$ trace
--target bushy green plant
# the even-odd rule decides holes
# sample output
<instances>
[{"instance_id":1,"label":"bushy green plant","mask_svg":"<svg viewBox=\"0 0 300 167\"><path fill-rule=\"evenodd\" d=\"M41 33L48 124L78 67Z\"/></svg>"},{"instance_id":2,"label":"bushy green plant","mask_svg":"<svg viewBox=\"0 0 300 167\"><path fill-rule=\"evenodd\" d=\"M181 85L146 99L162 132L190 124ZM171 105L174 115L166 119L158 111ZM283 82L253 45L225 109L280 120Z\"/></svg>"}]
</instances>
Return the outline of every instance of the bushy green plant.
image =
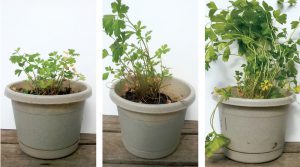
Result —
<instances>
[{"instance_id":1,"label":"bushy green plant","mask_svg":"<svg viewBox=\"0 0 300 167\"><path fill-rule=\"evenodd\" d=\"M147 99L154 97L161 91L162 84L165 78L170 76L169 70L162 63L162 56L169 52L170 50L166 44L162 45L156 52L151 54L149 48L148 44L151 39L151 31L146 31L146 26L139 21L135 23L129 18L127 14L129 7L122 3L121 0L116 0L115 2L111 3L112 13L103 17L103 27L106 34L113 39L113 43L110 45L109 50L103 48L103 58L111 57L115 66L113 67L109 66L105 67L106 72L103 75L103 80L106 80L110 74L114 75L114 78L122 80L126 82L127 87L135 93L140 101L147 104Z\"/></svg>"},{"instance_id":2,"label":"bushy green plant","mask_svg":"<svg viewBox=\"0 0 300 167\"><path fill-rule=\"evenodd\" d=\"M85 79L83 75L77 72L74 66L76 62L76 58L80 55L74 51L76 50L70 49L67 51L63 52L63 54L59 54L55 51L50 53L48 59L43 59L39 53L29 54L25 53L21 54L20 52L20 48L17 48L10 58L10 61L14 64L18 64L19 68L15 70L15 75L20 76L23 72L27 76L27 80L32 88L27 90L25 89L20 90L25 93L40 95L54 95L70 93L72 92L70 85L66 87L63 85L64 81L73 80L83 80Z\"/></svg>"},{"instance_id":3,"label":"bushy green plant","mask_svg":"<svg viewBox=\"0 0 300 167\"><path fill-rule=\"evenodd\" d=\"M213 1L208 3L210 23L205 27L206 50L205 61L207 70L210 68L211 62L216 61L220 56L225 63L232 56L236 56L243 59L244 63L241 66L241 70L235 71L236 87L235 92L231 87L223 89L216 89L215 92L222 96L221 101L225 100L232 96L253 99L261 99L278 98L286 95L282 90L286 90L298 92L300 87L297 84L297 70L295 65L300 63L298 48L300 44L300 38L292 38L298 27L300 27L299 20L293 21L287 26L287 15L282 13L280 9L275 9L264 1L250 0L235 0L230 2L232 5L225 9L219 9ZM220 148L227 145L230 141L226 137L216 133L212 123L213 132L207 137L206 152L208 156ZM294 5L296 1L288 1L289 5ZM290 35L287 33L289 29L293 31ZM212 114L212 120L214 116L215 110ZM279 1L280 5L285 1Z\"/></svg>"}]
</instances>

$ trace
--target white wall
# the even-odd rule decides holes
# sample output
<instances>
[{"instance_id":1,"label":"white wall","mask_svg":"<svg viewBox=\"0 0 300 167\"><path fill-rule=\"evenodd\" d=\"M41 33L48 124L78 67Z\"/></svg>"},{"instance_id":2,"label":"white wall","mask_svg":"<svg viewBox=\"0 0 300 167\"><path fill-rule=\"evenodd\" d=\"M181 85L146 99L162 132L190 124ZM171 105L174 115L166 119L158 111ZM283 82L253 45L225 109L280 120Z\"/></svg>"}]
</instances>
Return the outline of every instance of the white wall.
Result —
<instances>
[{"instance_id":1,"label":"white wall","mask_svg":"<svg viewBox=\"0 0 300 167\"><path fill-rule=\"evenodd\" d=\"M211 130L209 123L210 114L217 103L213 99L212 101L211 93L215 87L224 87L230 85L235 85L234 72L236 69L240 67L241 63L240 59L230 58L229 62L225 63L219 61L211 64L211 68L206 74L206 91L205 95L206 103L206 114L205 118L206 122L206 133L209 133ZM286 137L286 141L295 142L300 141L300 107L299 103L300 101L300 97L298 94L298 101L293 104L291 112L289 113ZM291 10L287 10L288 20L290 21L299 19L300 13L299 14L300 5L299 1L296 8ZM216 5L223 8L229 4L221 0L216 0ZM215 126L218 132L219 130L219 118L217 113L215 120ZM274 7L276 7L276 0L265 0ZM298 31L295 35L295 37L300 37L300 32ZM206 10L206 14L209 12ZM298 78L298 79L300 83L300 78ZM298 66L299 71L300 73L300 69Z\"/></svg>"},{"instance_id":2,"label":"white wall","mask_svg":"<svg viewBox=\"0 0 300 167\"><path fill-rule=\"evenodd\" d=\"M165 58L164 62L166 66L171 67L171 71L175 77L181 78L193 85L197 91L198 77L198 61L199 63L198 54L198 28L199 24L198 19L198 1L196 0L151 0L137 0L133 1L126 0L123 2L129 6L129 16L134 22L141 20L143 24L147 26L148 30L153 30L152 35L152 39L150 45L152 51L157 49L162 44L166 43L171 49L170 53ZM103 91L103 97L104 101L103 112L106 115L117 115L117 111L116 107L109 97L109 88L104 86ZM191 120L197 120L198 118L197 99L194 103L188 110L186 119ZM104 0L103 7L103 14L111 14L111 9L110 5L113 0ZM105 35L103 35L103 44L106 49L113 42ZM103 62L105 66L110 64L109 58ZM110 81L114 78L110 78L109 82L105 82L106 85L110 85Z\"/></svg>"},{"instance_id":3,"label":"white wall","mask_svg":"<svg viewBox=\"0 0 300 167\"><path fill-rule=\"evenodd\" d=\"M14 75L14 70L17 66L10 64L9 57L16 47L21 47L24 52L39 52L43 54L47 54L53 50L62 51L69 48L73 48L82 55L78 58L77 67L78 71L84 74L87 78L86 82L92 86L93 90L93 96L87 100L85 107L84 119L83 121L82 132L92 133L96 133L96 109L95 105L96 77L96 7L96 1L92 0L88 1L84 0L42 0L0 0L1 22L0 54L1 80L0 86L1 100L1 128L6 129L15 129L14 119L10 100L3 95L4 89L6 85L12 82L24 79L24 77L19 78Z\"/></svg>"}]
</instances>

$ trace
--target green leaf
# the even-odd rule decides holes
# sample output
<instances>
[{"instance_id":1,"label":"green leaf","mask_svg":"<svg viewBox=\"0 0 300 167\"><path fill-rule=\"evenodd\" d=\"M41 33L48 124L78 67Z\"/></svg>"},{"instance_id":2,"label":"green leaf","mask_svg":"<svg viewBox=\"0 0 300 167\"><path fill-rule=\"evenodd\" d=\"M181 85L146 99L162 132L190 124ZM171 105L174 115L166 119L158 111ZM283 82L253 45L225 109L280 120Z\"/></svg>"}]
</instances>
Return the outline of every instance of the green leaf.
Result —
<instances>
[{"instance_id":1,"label":"green leaf","mask_svg":"<svg viewBox=\"0 0 300 167\"><path fill-rule=\"evenodd\" d=\"M279 4L283 4L284 2L284 0L277 0L278 5Z\"/></svg>"},{"instance_id":2,"label":"green leaf","mask_svg":"<svg viewBox=\"0 0 300 167\"><path fill-rule=\"evenodd\" d=\"M205 151L206 156L209 157L210 157L220 149L226 146L230 143L230 140L223 135L221 134L217 134L216 132L212 132L208 134L206 138Z\"/></svg>"},{"instance_id":3,"label":"green leaf","mask_svg":"<svg viewBox=\"0 0 300 167\"><path fill-rule=\"evenodd\" d=\"M290 6L295 6L293 5L297 4L297 0L288 0L288 4L289 2Z\"/></svg>"},{"instance_id":4,"label":"green leaf","mask_svg":"<svg viewBox=\"0 0 300 167\"><path fill-rule=\"evenodd\" d=\"M108 56L108 51L105 49L103 49L102 52L102 57L103 59Z\"/></svg>"},{"instance_id":5,"label":"green leaf","mask_svg":"<svg viewBox=\"0 0 300 167\"><path fill-rule=\"evenodd\" d=\"M112 35L114 31L113 26L115 18L115 16L113 15L104 15L103 18L103 27L106 33L110 36Z\"/></svg>"},{"instance_id":6,"label":"green leaf","mask_svg":"<svg viewBox=\"0 0 300 167\"><path fill-rule=\"evenodd\" d=\"M23 57L21 56L12 56L11 55L10 60L13 64L18 63L20 63L23 59Z\"/></svg>"},{"instance_id":7,"label":"green leaf","mask_svg":"<svg viewBox=\"0 0 300 167\"><path fill-rule=\"evenodd\" d=\"M291 24L291 29L296 29L298 27L299 23L299 21L292 21Z\"/></svg>"},{"instance_id":8,"label":"green leaf","mask_svg":"<svg viewBox=\"0 0 300 167\"><path fill-rule=\"evenodd\" d=\"M242 8L247 6L248 4L247 5L247 0L235 0L237 1L232 1L232 5L239 8L240 6Z\"/></svg>"},{"instance_id":9,"label":"green leaf","mask_svg":"<svg viewBox=\"0 0 300 167\"><path fill-rule=\"evenodd\" d=\"M205 40L210 39L212 41L218 40L217 39L217 35L215 34L211 28L205 28Z\"/></svg>"},{"instance_id":10,"label":"green leaf","mask_svg":"<svg viewBox=\"0 0 300 167\"><path fill-rule=\"evenodd\" d=\"M218 59L216 58L218 58L216 53L215 52L214 48L211 46L209 46L206 50L205 61L208 62L214 61Z\"/></svg>"},{"instance_id":11,"label":"green leaf","mask_svg":"<svg viewBox=\"0 0 300 167\"><path fill-rule=\"evenodd\" d=\"M15 75L20 76L20 75L22 72L22 70L18 69L16 70L15 71Z\"/></svg>"},{"instance_id":12,"label":"green leaf","mask_svg":"<svg viewBox=\"0 0 300 167\"><path fill-rule=\"evenodd\" d=\"M228 48L227 46L223 54L222 60L225 62L227 62L231 53L229 46Z\"/></svg>"},{"instance_id":13,"label":"green leaf","mask_svg":"<svg viewBox=\"0 0 300 167\"><path fill-rule=\"evenodd\" d=\"M117 13L120 18L124 18L126 13L127 13L127 12L129 8L129 7L121 3L121 0L117 0L116 2L111 3L112 11L113 13Z\"/></svg>"},{"instance_id":14,"label":"green leaf","mask_svg":"<svg viewBox=\"0 0 300 167\"><path fill-rule=\"evenodd\" d=\"M109 74L108 71L107 73L103 73L102 78L102 80L106 80L108 78Z\"/></svg>"},{"instance_id":15,"label":"green leaf","mask_svg":"<svg viewBox=\"0 0 300 167\"><path fill-rule=\"evenodd\" d=\"M114 36L120 36L121 34L122 29L126 28L125 21L121 20L115 20L112 26L114 34L116 35Z\"/></svg>"},{"instance_id":16,"label":"green leaf","mask_svg":"<svg viewBox=\"0 0 300 167\"><path fill-rule=\"evenodd\" d=\"M211 2L207 3L207 7L210 9L218 9L216 5L212 0Z\"/></svg>"},{"instance_id":17,"label":"green leaf","mask_svg":"<svg viewBox=\"0 0 300 167\"><path fill-rule=\"evenodd\" d=\"M273 7L269 6L264 0L262 4L264 8L266 11L272 11L273 9Z\"/></svg>"},{"instance_id":18,"label":"green leaf","mask_svg":"<svg viewBox=\"0 0 300 167\"><path fill-rule=\"evenodd\" d=\"M281 14L281 12L278 8L278 10L273 11L273 15L277 22L279 22L281 24L285 24L286 23L287 15L285 14Z\"/></svg>"}]
</instances>

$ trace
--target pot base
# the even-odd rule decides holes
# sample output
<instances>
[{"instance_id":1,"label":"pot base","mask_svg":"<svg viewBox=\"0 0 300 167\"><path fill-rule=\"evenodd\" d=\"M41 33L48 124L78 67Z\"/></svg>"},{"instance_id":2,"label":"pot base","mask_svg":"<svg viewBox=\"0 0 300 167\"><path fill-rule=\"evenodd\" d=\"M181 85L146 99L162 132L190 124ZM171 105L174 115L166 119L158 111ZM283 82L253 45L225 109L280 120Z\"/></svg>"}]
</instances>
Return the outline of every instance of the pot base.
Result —
<instances>
[{"instance_id":1,"label":"pot base","mask_svg":"<svg viewBox=\"0 0 300 167\"><path fill-rule=\"evenodd\" d=\"M271 152L263 153L244 153L231 150L230 150L226 148L225 147L224 152L225 156L235 161L246 163L261 163L268 162L274 160L279 157L280 157L283 151L283 149L279 149Z\"/></svg>"},{"instance_id":2,"label":"pot base","mask_svg":"<svg viewBox=\"0 0 300 167\"><path fill-rule=\"evenodd\" d=\"M20 141L19 140L19 145L22 151L31 156L35 158L44 159L56 159L60 158L65 157L71 154L77 150L79 144L79 140L77 140L74 144L66 148L61 149L57 150L42 150L33 148L28 146L24 144Z\"/></svg>"},{"instance_id":3,"label":"pot base","mask_svg":"<svg viewBox=\"0 0 300 167\"><path fill-rule=\"evenodd\" d=\"M178 145L177 143L174 147L173 147L167 150L165 150L157 152L152 152L139 150L129 145L123 140L122 140L124 145L127 150L128 151L132 154L138 157L146 159L159 159L167 156L173 153L176 149Z\"/></svg>"}]
</instances>

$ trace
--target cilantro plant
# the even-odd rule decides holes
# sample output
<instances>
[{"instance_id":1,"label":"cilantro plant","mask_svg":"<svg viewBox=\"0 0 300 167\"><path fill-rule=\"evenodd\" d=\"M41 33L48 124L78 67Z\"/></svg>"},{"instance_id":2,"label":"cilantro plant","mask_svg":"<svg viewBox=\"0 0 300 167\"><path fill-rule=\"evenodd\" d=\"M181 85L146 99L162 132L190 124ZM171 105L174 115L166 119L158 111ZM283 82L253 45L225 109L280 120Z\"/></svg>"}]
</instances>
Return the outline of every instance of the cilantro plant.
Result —
<instances>
[{"instance_id":1,"label":"cilantro plant","mask_svg":"<svg viewBox=\"0 0 300 167\"><path fill-rule=\"evenodd\" d=\"M236 86L228 88L217 89L214 91L222 97L218 104L232 96L251 99L262 99L277 98L285 96L284 90L299 92L299 87L296 79L297 73L296 64L300 63L298 47L299 49L300 39L293 36L300 25L298 19L287 24L287 15L281 12L281 9L275 9L264 1L250 0L236 0L230 1L231 5L227 8L223 9L218 8L216 4L212 1L207 4L209 11L208 16L210 20L209 24L205 27L206 53L205 57L206 71L210 68L212 62L222 57L222 61L227 62L230 57L236 56L244 60L240 69L235 71ZM215 113L216 107L211 116L211 124L213 131L207 136L206 149L206 155L210 156L220 148L227 146L230 140L221 134L219 134L214 130L212 121ZM279 0L278 4L288 3L294 6L296 2L292 0L285 1ZM288 35L288 30L292 31Z\"/></svg>"},{"instance_id":2,"label":"cilantro plant","mask_svg":"<svg viewBox=\"0 0 300 167\"><path fill-rule=\"evenodd\" d=\"M300 25L299 20L290 22L291 34L287 33L286 23L287 15L282 13L279 9L275 10L265 2L260 3L255 0L237 0L231 2L231 6L227 9L222 10L217 7L214 2L208 2L210 23L206 28L206 69L209 69L211 62L217 60L220 56L224 62L227 62L230 56L238 56L246 61L241 66L242 70L236 70L236 77L238 93L236 96L253 99L254 98L275 98L284 96L280 91L281 88L292 90L297 86L297 82L296 78L297 72L295 65L300 63L297 45L300 46L300 38L292 38L296 30ZM233 47L238 48L237 52L234 51ZM283 25L283 28L278 25Z\"/></svg>"},{"instance_id":3,"label":"cilantro plant","mask_svg":"<svg viewBox=\"0 0 300 167\"><path fill-rule=\"evenodd\" d=\"M162 63L162 56L169 52L170 50L166 44L162 45L155 53L150 53L148 42L151 40L151 31L146 31L146 26L139 21L135 23L129 18L127 14L129 7L122 3L121 0L116 0L115 2L111 3L112 13L103 17L103 27L106 34L113 39L113 43L110 45L109 50L103 48L103 58L110 57L115 65L115 67L108 66L104 68L106 71L103 75L103 80L106 80L110 74L114 75L114 78L124 80L128 88L135 93L139 100L144 103L147 103L147 99L157 96L160 92L164 79L170 76L168 69Z\"/></svg>"},{"instance_id":4,"label":"cilantro plant","mask_svg":"<svg viewBox=\"0 0 300 167\"><path fill-rule=\"evenodd\" d=\"M74 66L76 62L76 58L80 55L74 51L76 50L70 49L62 53L62 55L55 51L50 53L48 59L43 59L39 53L29 54L26 53L22 54L20 52L20 48L17 48L10 58L10 61L14 64L16 64L20 67L14 71L17 76L24 74L27 76L27 80L30 84L31 88L27 90L27 89L16 90L24 93L40 95L52 95L67 94L72 93L70 82L68 86L64 86L64 81L72 80L76 79L77 80L84 80L85 78L83 75L77 72Z\"/></svg>"}]
</instances>

